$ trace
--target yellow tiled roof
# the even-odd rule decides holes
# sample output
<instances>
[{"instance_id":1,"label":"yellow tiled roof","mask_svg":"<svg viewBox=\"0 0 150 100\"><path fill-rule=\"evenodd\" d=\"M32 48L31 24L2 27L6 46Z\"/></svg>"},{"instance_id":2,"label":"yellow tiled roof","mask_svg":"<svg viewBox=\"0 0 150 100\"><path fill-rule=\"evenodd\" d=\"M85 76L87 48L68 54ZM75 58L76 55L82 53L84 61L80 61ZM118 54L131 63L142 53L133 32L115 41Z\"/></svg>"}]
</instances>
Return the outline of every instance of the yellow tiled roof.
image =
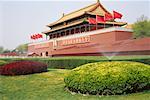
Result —
<instances>
[{"instance_id":1,"label":"yellow tiled roof","mask_svg":"<svg viewBox=\"0 0 150 100\"><path fill-rule=\"evenodd\" d=\"M127 24L123 26L121 26L129 29L132 29L133 25L134 24Z\"/></svg>"},{"instance_id":2,"label":"yellow tiled roof","mask_svg":"<svg viewBox=\"0 0 150 100\"><path fill-rule=\"evenodd\" d=\"M83 20L81 20L76 22L75 22L71 24L66 25L64 26L53 29L43 32L41 32L45 34L51 32L65 28L75 25L83 23Z\"/></svg>"},{"instance_id":3,"label":"yellow tiled roof","mask_svg":"<svg viewBox=\"0 0 150 100\"><path fill-rule=\"evenodd\" d=\"M104 13L110 13L99 3L101 2L98 2L93 4L78 10L71 13L67 14L63 16L57 21L46 26L52 26L56 24L60 23L73 18L80 16L88 12L89 13L97 13L99 15L104 16ZM98 8L98 11L96 11L96 8Z\"/></svg>"}]
</instances>

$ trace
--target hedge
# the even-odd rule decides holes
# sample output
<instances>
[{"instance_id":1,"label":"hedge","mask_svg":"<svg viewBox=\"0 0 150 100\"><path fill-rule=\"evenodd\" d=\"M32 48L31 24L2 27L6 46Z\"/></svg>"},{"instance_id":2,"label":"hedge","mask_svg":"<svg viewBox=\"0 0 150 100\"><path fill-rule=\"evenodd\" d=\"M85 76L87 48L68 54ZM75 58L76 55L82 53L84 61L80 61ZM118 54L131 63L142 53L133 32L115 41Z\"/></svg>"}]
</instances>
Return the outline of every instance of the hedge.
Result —
<instances>
[{"instance_id":1,"label":"hedge","mask_svg":"<svg viewBox=\"0 0 150 100\"><path fill-rule=\"evenodd\" d=\"M125 94L143 91L144 90L149 90L150 88L150 65L134 62L127 62L119 61L121 62L116 61L114 62L102 62L86 64L81 66L74 69L65 77L64 81L68 89L73 92L79 92L85 94L90 94L97 95L95 94L102 95L116 95Z\"/></svg>"},{"instance_id":2,"label":"hedge","mask_svg":"<svg viewBox=\"0 0 150 100\"><path fill-rule=\"evenodd\" d=\"M10 76L17 75L24 75L36 73L46 72L47 70L47 65L43 63L34 61L15 61L17 62L12 62L5 65L1 67L0 68L0 75L6 75Z\"/></svg>"},{"instance_id":3,"label":"hedge","mask_svg":"<svg viewBox=\"0 0 150 100\"><path fill-rule=\"evenodd\" d=\"M7 58L1 59L9 62L21 60L26 60L37 61L42 62L47 64L49 68L59 68L68 69L72 69L84 64L96 62L102 62L107 61L109 60L105 58L107 57L102 56L98 57L92 56L86 56L82 57L61 57L45 58L12 58L14 59ZM149 64L150 66L150 56L117 56L113 58L112 61L128 61L141 62L147 64Z\"/></svg>"}]
</instances>

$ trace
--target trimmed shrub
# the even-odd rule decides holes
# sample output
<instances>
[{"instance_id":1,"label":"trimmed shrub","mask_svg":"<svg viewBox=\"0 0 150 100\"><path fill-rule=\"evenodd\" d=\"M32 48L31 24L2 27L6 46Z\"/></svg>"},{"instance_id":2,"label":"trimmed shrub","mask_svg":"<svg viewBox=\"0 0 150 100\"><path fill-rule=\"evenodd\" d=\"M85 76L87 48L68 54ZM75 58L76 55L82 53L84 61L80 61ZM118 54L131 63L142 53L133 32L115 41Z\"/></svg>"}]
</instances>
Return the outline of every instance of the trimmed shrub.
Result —
<instances>
[{"instance_id":1,"label":"trimmed shrub","mask_svg":"<svg viewBox=\"0 0 150 100\"><path fill-rule=\"evenodd\" d=\"M1 58L0 60L4 60L8 62L10 62L24 60L36 61L41 62L47 64L49 68L56 68L61 69L59 68L71 69L75 68L84 64L98 62L105 62L109 60L106 57L102 56L80 56L78 57L60 57L44 58L22 58L24 59L20 58ZM149 64L150 66L150 56L114 56L116 57L112 57L114 58L110 60L115 61L128 61L141 62L147 64Z\"/></svg>"},{"instance_id":2,"label":"trimmed shrub","mask_svg":"<svg viewBox=\"0 0 150 100\"><path fill-rule=\"evenodd\" d=\"M81 66L74 69L65 77L64 81L66 85L66 86L70 91L83 93L84 95L85 93L92 94L108 95L123 94L132 93L145 90L150 89L150 66L145 64L134 62L129 62L118 61L114 62L104 62L92 63L84 65Z\"/></svg>"},{"instance_id":3,"label":"trimmed shrub","mask_svg":"<svg viewBox=\"0 0 150 100\"><path fill-rule=\"evenodd\" d=\"M10 76L15 75L24 75L28 74L39 73L47 71L47 65L43 63L39 62L31 61L16 61L18 62L13 62L5 65L1 67L0 74L3 75L12 75Z\"/></svg>"}]
</instances>

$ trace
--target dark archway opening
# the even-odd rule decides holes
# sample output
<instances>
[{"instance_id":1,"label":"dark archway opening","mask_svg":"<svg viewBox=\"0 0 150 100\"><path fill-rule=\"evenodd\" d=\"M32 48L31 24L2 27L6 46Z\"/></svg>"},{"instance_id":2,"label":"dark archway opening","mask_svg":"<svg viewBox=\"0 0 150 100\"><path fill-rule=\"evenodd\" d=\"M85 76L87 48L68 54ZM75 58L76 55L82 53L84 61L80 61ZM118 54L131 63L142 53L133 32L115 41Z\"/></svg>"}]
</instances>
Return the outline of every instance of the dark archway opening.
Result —
<instances>
[{"instance_id":1,"label":"dark archway opening","mask_svg":"<svg viewBox=\"0 0 150 100\"><path fill-rule=\"evenodd\" d=\"M48 52L46 52L46 56L48 56Z\"/></svg>"}]
</instances>

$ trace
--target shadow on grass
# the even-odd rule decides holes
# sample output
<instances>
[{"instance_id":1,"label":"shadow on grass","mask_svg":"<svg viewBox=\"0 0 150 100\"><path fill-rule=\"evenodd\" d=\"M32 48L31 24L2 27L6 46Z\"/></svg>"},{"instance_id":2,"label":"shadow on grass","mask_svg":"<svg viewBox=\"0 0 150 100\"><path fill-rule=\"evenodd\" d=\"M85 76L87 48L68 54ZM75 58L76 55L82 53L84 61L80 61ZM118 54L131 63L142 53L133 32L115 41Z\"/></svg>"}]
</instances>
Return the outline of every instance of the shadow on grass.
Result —
<instances>
[{"instance_id":1,"label":"shadow on grass","mask_svg":"<svg viewBox=\"0 0 150 100\"><path fill-rule=\"evenodd\" d=\"M57 72L59 70L57 69L49 68L48 67L47 72Z\"/></svg>"}]
</instances>

